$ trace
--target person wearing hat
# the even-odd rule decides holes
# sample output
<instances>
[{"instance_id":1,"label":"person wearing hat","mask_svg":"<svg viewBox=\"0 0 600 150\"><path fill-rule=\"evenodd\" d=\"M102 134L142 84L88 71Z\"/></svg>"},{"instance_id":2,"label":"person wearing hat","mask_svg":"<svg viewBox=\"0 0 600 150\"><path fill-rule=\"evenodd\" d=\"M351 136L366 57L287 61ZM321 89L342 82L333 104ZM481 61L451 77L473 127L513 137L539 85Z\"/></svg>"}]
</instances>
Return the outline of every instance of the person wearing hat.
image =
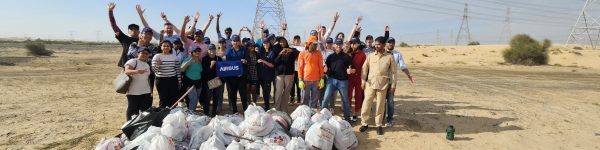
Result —
<instances>
[{"instance_id":1,"label":"person wearing hat","mask_svg":"<svg viewBox=\"0 0 600 150\"><path fill-rule=\"evenodd\" d=\"M324 72L323 57L320 51L318 51L318 41L314 41L309 44L309 49L300 53L298 57L298 70L299 86L303 91L303 104L308 106L312 108L317 108L318 103L319 91L320 88L324 88L324 78L323 80Z\"/></svg>"},{"instance_id":2,"label":"person wearing hat","mask_svg":"<svg viewBox=\"0 0 600 150\"><path fill-rule=\"evenodd\" d=\"M130 24L128 27L128 33L129 35L124 34L120 28L118 27L113 14L113 11L117 4L113 3L109 3L108 7L110 24L112 29L115 34L115 38L118 40L122 47L122 51L117 66L124 68L124 64L130 59L127 56L127 54L130 44L139 40L139 36L140 30L139 26L135 24Z\"/></svg>"},{"instance_id":3,"label":"person wearing hat","mask_svg":"<svg viewBox=\"0 0 600 150\"><path fill-rule=\"evenodd\" d=\"M264 20L261 20L260 25L260 27L259 25L261 32L262 30L261 35L261 37L257 39L255 43L261 47L262 47L262 43L264 42L263 39L268 37L269 35L269 30L265 28Z\"/></svg>"},{"instance_id":4,"label":"person wearing hat","mask_svg":"<svg viewBox=\"0 0 600 150\"><path fill-rule=\"evenodd\" d=\"M263 43L263 47L259 50L259 54L257 62L258 72L259 84L262 89L263 93L262 93L264 101L265 110L266 110L270 109L271 89L271 87L275 78L274 60L277 55L270 43ZM278 109L276 110L281 110L286 111L278 107Z\"/></svg>"},{"instance_id":5,"label":"person wearing hat","mask_svg":"<svg viewBox=\"0 0 600 150\"><path fill-rule=\"evenodd\" d=\"M228 95L229 103L232 109L233 113L238 113L237 104L237 97L238 91L241 98L242 105L243 109L242 112L247 109L248 104L248 100L246 86L246 78L243 74L242 76L228 77L224 80L226 80ZM232 35L232 48L226 50L225 56L227 61L241 61L241 63L245 65L248 63L247 60L248 50L243 47L241 43L239 35Z\"/></svg>"},{"instance_id":6,"label":"person wearing hat","mask_svg":"<svg viewBox=\"0 0 600 150\"><path fill-rule=\"evenodd\" d=\"M183 43L182 43L180 38L174 38L173 47L173 51L172 53L176 55L179 59L179 60L183 61L185 59L184 56L185 56L184 54L189 52L183 47Z\"/></svg>"},{"instance_id":7,"label":"person wearing hat","mask_svg":"<svg viewBox=\"0 0 600 150\"><path fill-rule=\"evenodd\" d=\"M202 93L200 98L204 105L209 105L212 100L212 104L210 110L210 113L205 114L212 117L216 116L218 112L221 112L223 101L224 84L210 90L207 83L212 79L221 80L216 74L217 70L216 64L220 61L223 61L223 59L217 56L216 46L213 44L209 44L208 49L208 55L203 58L202 61L203 70L201 79L203 84L202 85ZM207 110L210 108L205 108Z\"/></svg>"},{"instance_id":8,"label":"person wearing hat","mask_svg":"<svg viewBox=\"0 0 600 150\"><path fill-rule=\"evenodd\" d=\"M324 59L323 64L327 64L325 62L327 58L331 55L335 53L333 46L334 41L333 40L331 37L327 37L325 41L325 47L322 47L321 53L322 53ZM333 110L335 103L336 98L337 100L337 95L336 93L332 93L332 99L329 104L331 111L333 112ZM325 92L326 88L323 88L319 90L321 91L320 92L319 102L321 105L324 100L325 96ZM324 78L325 84L326 86L328 81L328 74L325 74ZM328 72L328 69L327 65L324 65L325 68L324 69L325 72Z\"/></svg>"},{"instance_id":9,"label":"person wearing hat","mask_svg":"<svg viewBox=\"0 0 600 150\"><path fill-rule=\"evenodd\" d=\"M203 42L204 43L208 45L211 44L210 38L208 37L204 37Z\"/></svg>"},{"instance_id":10,"label":"person wearing hat","mask_svg":"<svg viewBox=\"0 0 600 150\"><path fill-rule=\"evenodd\" d=\"M222 38L219 38L219 46L217 51L216 54L219 57L221 57L221 59L225 60L225 53L227 50L228 49L226 44L226 39Z\"/></svg>"},{"instance_id":11,"label":"person wearing hat","mask_svg":"<svg viewBox=\"0 0 600 150\"><path fill-rule=\"evenodd\" d=\"M127 55L129 60L130 59L135 58L137 54L137 52L143 49L149 49L150 53L148 58L153 58L158 52L159 51L158 47L157 47L150 43L153 37L153 33L152 29L148 28L144 28L141 32L138 41L136 42L131 43L129 46ZM149 76L151 88L151 94L152 92L154 87L154 83L155 79L154 70L151 70L151 74ZM147 63L151 66L151 59L147 59Z\"/></svg>"},{"instance_id":12,"label":"person wearing hat","mask_svg":"<svg viewBox=\"0 0 600 150\"><path fill-rule=\"evenodd\" d=\"M192 112L196 110L197 104L199 101L202 89L202 73L204 69L202 65L200 56L201 48L196 46L191 50L191 55L186 58L182 61L180 69L183 74L182 80L182 84L181 89L186 89L181 91L185 91L189 88L192 88L188 95L188 100L187 102L188 110L192 111ZM208 104L205 103L204 99L202 99L201 103L203 107L204 114L209 114Z\"/></svg>"},{"instance_id":13,"label":"person wearing hat","mask_svg":"<svg viewBox=\"0 0 600 150\"><path fill-rule=\"evenodd\" d=\"M253 103L257 103L259 93L258 92L259 81L258 66L258 61L259 57L258 50L259 52L259 47L254 44L253 41L248 38L246 43L244 44L246 49L248 49L248 55L244 58L248 61L245 65L244 69L246 69L245 73L246 73L246 81L247 96Z\"/></svg>"},{"instance_id":14,"label":"person wearing hat","mask_svg":"<svg viewBox=\"0 0 600 150\"><path fill-rule=\"evenodd\" d=\"M378 135L383 135L383 123L386 99L385 96L390 89L395 89L396 85L396 69L397 71L396 62L391 54L385 51L385 47L386 39L381 36L375 39L375 44L376 52L368 55L362 68L362 72L361 79L362 79L361 86L365 91L366 97L361 109L361 123L362 125L359 129L360 132L365 132L368 128L368 122L370 119L372 103L376 101L375 110L375 121Z\"/></svg>"},{"instance_id":15,"label":"person wearing hat","mask_svg":"<svg viewBox=\"0 0 600 150\"><path fill-rule=\"evenodd\" d=\"M341 96L344 119L349 122L353 122L350 119L350 108L348 100L348 75L354 73L355 70L350 57L345 53L343 51L343 43L341 39L336 41L335 53L328 56L325 63L326 67L327 77L326 88L324 96L320 109L328 108L331 109L334 107L330 102L334 101L333 96L335 92L339 92Z\"/></svg>"},{"instance_id":16,"label":"person wearing hat","mask_svg":"<svg viewBox=\"0 0 600 150\"><path fill-rule=\"evenodd\" d=\"M188 39L190 38L185 38L181 39L183 44L186 49L190 49L197 46L198 48L199 46L202 50L200 57L202 58L206 55L208 50L208 46L204 41L204 34L203 30L195 30L194 33L193 38L194 36L194 40ZM185 16L183 22L182 28L186 28L187 26L187 24L190 20L189 16ZM187 36L186 32L183 31L180 33L182 37L187 37ZM192 28L189 30L194 30L196 22L196 21L192 24ZM187 54L184 55L187 57Z\"/></svg>"},{"instance_id":17,"label":"person wearing hat","mask_svg":"<svg viewBox=\"0 0 600 150\"><path fill-rule=\"evenodd\" d=\"M166 40L160 43L161 52L153 56L152 63L152 68L156 77L156 82L157 90L159 97L159 106L162 108L166 107L170 107L174 104L178 97L179 84L181 80L180 77L180 66L178 58L172 53L172 43Z\"/></svg>"},{"instance_id":18,"label":"person wearing hat","mask_svg":"<svg viewBox=\"0 0 600 150\"><path fill-rule=\"evenodd\" d=\"M405 73L409 80L414 84L414 80L412 75L411 75L409 70L407 67L406 63L405 63L401 53L397 50L394 49L395 45L395 39L391 37L389 37L387 41L386 48L387 52L391 54L392 54L393 57L397 65L397 69L398 69ZM394 98L395 88L390 88L386 96L386 113L384 114L386 121L386 125L387 127L391 127L393 122L394 108Z\"/></svg>"},{"instance_id":19,"label":"person wearing hat","mask_svg":"<svg viewBox=\"0 0 600 150\"><path fill-rule=\"evenodd\" d=\"M350 47L345 49L349 49L349 54L352 60L352 63L356 70L354 73L349 75L348 83L348 100L353 109L352 114L353 112L352 122L357 122L357 116L360 111L362 104L363 99L364 91L361 87L361 83L362 67L366 59L366 55L363 51L363 48L357 43L360 43L357 38L351 41ZM354 104L351 102L354 96ZM341 38L337 40L342 40ZM344 42L339 42L342 43Z\"/></svg>"},{"instance_id":20,"label":"person wearing hat","mask_svg":"<svg viewBox=\"0 0 600 150\"><path fill-rule=\"evenodd\" d=\"M127 106L126 115L127 120L131 120L133 115L138 115L142 111L146 110L152 106L151 88L149 83L150 67L147 63L150 52L149 48L143 48L145 49L140 49L135 52L136 57L127 61L124 65L125 73L131 77L131 82L127 91L126 95L128 102Z\"/></svg>"},{"instance_id":21,"label":"person wearing hat","mask_svg":"<svg viewBox=\"0 0 600 150\"><path fill-rule=\"evenodd\" d=\"M160 37L165 35L165 34L166 32L166 36L164 38L164 40L168 40L172 43L174 42L174 38L180 36L174 35L174 31L179 31L179 29L176 29L168 20L165 14L163 13L161 13L161 18L165 21L163 30L166 31L161 34L155 31L153 31L153 35L156 40L160 40ZM145 12L144 8L143 10L140 4L136 5L136 10L141 20L142 24L145 28L151 28L147 22L143 14Z\"/></svg>"},{"instance_id":22,"label":"person wearing hat","mask_svg":"<svg viewBox=\"0 0 600 150\"><path fill-rule=\"evenodd\" d=\"M222 37L225 41L225 49L227 49L231 48L231 41L232 29L231 27L227 27L224 31L225 33L225 37L222 36L220 29L220 18L222 15L222 13L218 13L217 16L216 29L219 40L220 43Z\"/></svg>"}]
</instances>

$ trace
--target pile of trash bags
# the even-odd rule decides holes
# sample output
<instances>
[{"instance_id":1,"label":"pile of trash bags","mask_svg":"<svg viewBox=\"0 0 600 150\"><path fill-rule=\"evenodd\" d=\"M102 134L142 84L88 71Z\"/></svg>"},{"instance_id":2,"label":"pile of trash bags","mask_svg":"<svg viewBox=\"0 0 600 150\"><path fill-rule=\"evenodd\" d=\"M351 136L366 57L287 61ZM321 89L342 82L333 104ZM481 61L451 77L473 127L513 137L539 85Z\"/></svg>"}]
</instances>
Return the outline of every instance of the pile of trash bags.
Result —
<instances>
[{"instance_id":1,"label":"pile of trash bags","mask_svg":"<svg viewBox=\"0 0 600 150\"><path fill-rule=\"evenodd\" d=\"M185 110L183 106L173 109L164 109L152 108L140 114L124 124L122 128L123 133L113 138L103 140L96 146L96 150L195 150L261 150L265 149L282 150L310 150L314 149L325 150L337 149L342 150L355 149L358 145L358 141L350 123L337 116L333 116L327 108L315 113L306 105L299 106L289 115L285 112L273 109L266 111L261 107L253 103L245 111L243 115L238 114L210 117Z\"/></svg>"}]
</instances>

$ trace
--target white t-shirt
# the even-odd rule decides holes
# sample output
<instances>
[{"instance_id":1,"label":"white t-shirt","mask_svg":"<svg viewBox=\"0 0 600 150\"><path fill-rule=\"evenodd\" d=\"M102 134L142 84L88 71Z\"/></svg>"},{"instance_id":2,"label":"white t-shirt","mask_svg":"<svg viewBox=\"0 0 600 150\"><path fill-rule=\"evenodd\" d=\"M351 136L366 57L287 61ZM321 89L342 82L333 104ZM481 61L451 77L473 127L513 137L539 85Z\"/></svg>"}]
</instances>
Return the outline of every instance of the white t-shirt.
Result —
<instances>
[{"instance_id":1,"label":"white t-shirt","mask_svg":"<svg viewBox=\"0 0 600 150\"><path fill-rule=\"evenodd\" d=\"M296 49L300 52L304 51L305 49L305 47L303 46L289 46ZM296 72L297 70L298 72L298 68L297 61L295 61L295 68L294 66Z\"/></svg>"},{"instance_id":2,"label":"white t-shirt","mask_svg":"<svg viewBox=\"0 0 600 150\"><path fill-rule=\"evenodd\" d=\"M141 95L150 93L149 77L150 73L150 66L145 62L141 61L137 59L131 59L124 64L127 65L131 66L131 69L138 70L142 70L146 71L142 74L133 74L132 76L132 80L130 84L129 89L126 94L129 95Z\"/></svg>"}]
</instances>

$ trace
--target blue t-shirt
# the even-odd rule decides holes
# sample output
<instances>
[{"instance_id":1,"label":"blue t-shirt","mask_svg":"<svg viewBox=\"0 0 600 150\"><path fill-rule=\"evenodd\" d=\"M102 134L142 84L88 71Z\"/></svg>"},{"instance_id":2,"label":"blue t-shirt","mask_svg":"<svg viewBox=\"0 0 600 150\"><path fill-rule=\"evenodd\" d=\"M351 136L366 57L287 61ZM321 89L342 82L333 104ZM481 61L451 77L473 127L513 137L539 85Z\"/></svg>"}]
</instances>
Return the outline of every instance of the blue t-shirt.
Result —
<instances>
[{"instance_id":1,"label":"blue t-shirt","mask_svg":"<svg viewBox=\"0 0 600 150\"><path fill-rule=\"evenodd\" d=\"M203 68L201 62L196 62L198 63L192 62L185 71L185 76L192 80L199 80L201 79L201 75ZM181 66L182 66L189 61L194 61L190 58L192 57L188 57L182 62Z\"/></svg>"},{"instance_id":2,"label":"blue t-shirt","mask_svg":"<svg viewBox=\"0 0 600 150\"><path fill-rule=\"evenodd\" d=\"M239 47L239 49L237 52L233 47L229 49L228 48L225 54L227 62L228 61L238 61L242 59L245 59L247 54L248 53L246 49L242 47Z\"/></svg>"}]
</instances>

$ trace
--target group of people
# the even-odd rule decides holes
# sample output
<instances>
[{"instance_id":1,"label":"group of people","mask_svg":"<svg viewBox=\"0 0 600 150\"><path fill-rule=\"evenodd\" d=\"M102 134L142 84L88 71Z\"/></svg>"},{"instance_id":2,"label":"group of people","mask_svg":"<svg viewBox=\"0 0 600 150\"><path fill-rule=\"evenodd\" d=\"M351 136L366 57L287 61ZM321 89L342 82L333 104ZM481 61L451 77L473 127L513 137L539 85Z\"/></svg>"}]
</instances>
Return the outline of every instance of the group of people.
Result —
<instances>
[{"instance_id":1,"label":"group of people","mask_svg":"<svg viewBox=\"0 0 600 150\"><path fill-rule=\"evenodd\" d=\"M142 30L137 24L129 24L127 35L117 26L113 14L115 4L111 2L108 6L110 23L118 41L121 43L123 50L118 63L132 79L127 95L128 104L126 116L129 121L133 115L152 107L152 95L155 86L159 97L159 107L169 107L175 103L178 98L188 91L186 102L189 110L196 111L197 102L201 104L203 113L210 116L216 116L222 109L224 88L227 88L229 105L233 113L243 113L237 108L238 93L244 111L251 101L256 103L261 94L266 109L274 108L286 112L290 103L299 103L315 109L333 109L337 95L341 98L344 119L351 123L356 122L359 114L361 118L361 133L367 130L373 101L375 101L375 120L378 134L383 134L384 117L386 121L386 126L391 126L394 112L394 95L398 73L398 69L405 73L410 81L414 82L400 52L394 49L395 39L389 36L389 27L384 27L384 36L374 37L368 34L363 43L360 39L361 30L360 23L363 18L358 16L348 38L341 32L330 38L340 14L334 14L332 25L328 28L319 24L311 33L304 43L298 35L293 36L291 45L286 38L287 23L281 24L282 33L271 34L262 21L260 27L261 37L255 39L249 28L243 26L236 35L232 33L232 28L227 27L221 35L219 23L222 13L216 14L216 32L218 36L218 43L212 44L210 39L204 35L215 17L211 15L202 29L195 29L200 13L184 17L181 28L177 28L170 22L165 14L161 12L161 17L164 22L164 27L158 31L150 27L144 17L144 11L139 4L136 9L143 25ZM243 74L236 76L219 76L218 64L223 61L239 61L243 66ZM223 82L226 84L211 86L208 82ZM242 32L247 32L250 38L242 38ZM151 43L152 39L158 40L158 47ZM192 21L191 26L186 25Z\"/></svg>"}]
</instances>

